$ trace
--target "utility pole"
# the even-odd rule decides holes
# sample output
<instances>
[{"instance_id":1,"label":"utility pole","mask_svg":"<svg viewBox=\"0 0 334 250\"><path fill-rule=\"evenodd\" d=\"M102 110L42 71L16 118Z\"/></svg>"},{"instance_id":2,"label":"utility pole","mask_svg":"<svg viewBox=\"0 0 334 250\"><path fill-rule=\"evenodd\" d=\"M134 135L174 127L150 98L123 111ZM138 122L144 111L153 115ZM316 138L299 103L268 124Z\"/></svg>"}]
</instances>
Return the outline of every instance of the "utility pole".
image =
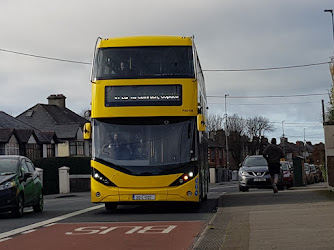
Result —
<instances>
[{"instance_id":1,"label":"utility pole","mask_svg":"<svg viewBox=\"0 0 334 250\"><path fill-rule=\"evenodd\" d=\"M306 128L304 128L304 162L306 159L306 145L305 132Z\"/></svg>"},{"instance_id":2,"label":"utility pole","mask_svg":"<svg viewBox=\"0 0 334 250\"><path fill-rule=\"evenodd\" d=\"M284 128L284 124L285 120L283 120L282 123L282 132L283 132L282 136L283 150L284 157L286 157L285 154L285 139Z\"/></svg>"},{"instance_id":3,"label":"utility pole","mask_svg":"<svg viewBox=\"0 0 334 250\"><path fill-rule=\"evenodd\" d=\"M227 126L228 121L227 110L226 99L229 95L230 94L225 94L225 134L226 150L226 161L227 177L227 181L229 181L229 157L228 140L228 124Z\"/></svg>"},{"instance_id":4,"label":"utility pole","mask_svg":"<svg viewBox=\"0 0 334 250\"><path fill-rule=\"evenodd\" d=\"M333 36L333 46L334 44L334 22L333 13L333 9L327 9L323 11L326 12L331 13L332 22ZM334 50L334 47L333 48Z\"/></svg>"}]
</instances>

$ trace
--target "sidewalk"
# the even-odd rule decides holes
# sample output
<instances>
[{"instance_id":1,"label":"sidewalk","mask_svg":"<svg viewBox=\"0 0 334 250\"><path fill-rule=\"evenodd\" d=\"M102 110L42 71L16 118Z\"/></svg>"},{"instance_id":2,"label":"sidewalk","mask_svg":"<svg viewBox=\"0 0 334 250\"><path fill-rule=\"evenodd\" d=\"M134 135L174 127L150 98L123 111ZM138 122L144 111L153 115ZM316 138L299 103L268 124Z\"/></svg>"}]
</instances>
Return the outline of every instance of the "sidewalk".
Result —
<instances>
[{"instance_id":1,"label":"sidewalk","mask_svg":"<svg viewBox=\"0 0 334 250\"><path fill-rule=\"evenodd\" d=\"M318 183L303 187L297 187L274 194L268 189L261 190L257 189L252 189L248 192L242 193L227 193L219 197L219 206L216 214L194 248L199 250L212 249L252 249L256 250L261 249L334 249L334 194L327 191L325 183Z\"/></svg>"}]
</instances>

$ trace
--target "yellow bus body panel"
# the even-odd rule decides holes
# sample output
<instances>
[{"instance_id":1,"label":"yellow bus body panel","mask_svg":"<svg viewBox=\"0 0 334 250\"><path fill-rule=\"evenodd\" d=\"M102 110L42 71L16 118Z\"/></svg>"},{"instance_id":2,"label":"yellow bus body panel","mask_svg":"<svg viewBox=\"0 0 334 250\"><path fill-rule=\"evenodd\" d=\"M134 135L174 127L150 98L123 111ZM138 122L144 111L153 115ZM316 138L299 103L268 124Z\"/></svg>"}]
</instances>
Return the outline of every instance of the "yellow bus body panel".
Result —
<instances>
[{"instance_id":1,"label":"yellow bus body panel","mask_svg":"<svg viewBox=\"0 0 334 250\"><path fill-rule=\"evenodd\" d=\"M110 38L102 39L98 46L96 47L100 48L115 47L130 47L153 46L192 46L192 41L190 37L170 36L134 36L130 37Z\"/></svg>"},{"instance_id":2,"label":"yellow bus body panel","mask_svg":"<svg viewBox=\"0 0 334 250\"><path fill-rule=\"evenodd\" d=\"M196 116L198 113L197 86L197 82L192 79L170 79L130 79L126 80L103 80L97 81L92 84L92 96L96 96L92 100L92 117L96 118L119 117L137 117L160 116ZM136 106L130 107L126 106L118 107L105 107L105 86L121 86L152 85L167 85L169 84L177 84L182 85L182 106Z\"/></svg>"},{"instance_id":3,"label":"yellow bus body panel","mask_svg":"<svg viewBox=\"0 0 334 250\"><path fill-rule=\"evenodd\" d=\"M103 165L92 160L92 166L109 178L117 187L111 186L106 186L98 182L91 176L91 202L138 202L138 200L133 200L133 195L139 194L142 195L155 195L155 201L184 201L197 202L199 201L199 197L195 195L196 190L198 194L198 186L196 183L197 176L185 184L178 186L168 186L183 174L176 174L156 176L136 176L128 175ZM193 194L190 196L186 196L189 191ZM99 196L95 195L99 192Z\"/></svg>"}]
</instances>

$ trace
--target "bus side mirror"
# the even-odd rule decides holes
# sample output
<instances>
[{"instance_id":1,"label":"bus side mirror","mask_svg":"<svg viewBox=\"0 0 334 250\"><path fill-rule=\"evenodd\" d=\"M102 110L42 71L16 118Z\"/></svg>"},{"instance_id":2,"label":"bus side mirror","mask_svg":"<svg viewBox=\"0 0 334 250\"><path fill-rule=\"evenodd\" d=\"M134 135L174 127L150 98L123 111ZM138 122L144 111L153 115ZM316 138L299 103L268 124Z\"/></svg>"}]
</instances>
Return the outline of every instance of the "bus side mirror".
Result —
<instances>
[{"instance_id":1,"label":"bus side mirror","mask_svg":"<svg viewBox=\"0 0 334 250\"><path fill-rule=\"evenodd\" d=\"M202 114L198 114L197 117L197 125L198 131L205 131L206 127L205 120L204 121L204 116Z\"/></svg>"},{"instance_id":2,"label":"bus side mirror","mask_svg":"<svg viewBox=\"0 0 334 250\"><path fill-rule=\"evenodd\" d=\"M85 123L83 131L83 135L85 140L87 140L91 139L91 123Z\"/></svg>"}]
</instances>

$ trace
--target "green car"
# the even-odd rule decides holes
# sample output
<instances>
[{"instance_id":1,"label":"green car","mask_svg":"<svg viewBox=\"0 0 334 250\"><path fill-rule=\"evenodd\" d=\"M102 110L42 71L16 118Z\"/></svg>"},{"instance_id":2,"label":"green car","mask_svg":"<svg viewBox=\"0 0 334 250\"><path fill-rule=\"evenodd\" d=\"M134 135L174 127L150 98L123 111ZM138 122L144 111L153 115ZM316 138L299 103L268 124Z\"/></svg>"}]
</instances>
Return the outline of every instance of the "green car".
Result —
<instances>
[{"instance_id":1,"label":"green car","mask_svg":"<svg viewBox=\"0 0 334 250\"><path fill-rule=\"evenodd\" d=\"M32 206L35 212L41 212L43 209L43 187L41 179L31 160L24 156L12 155L0 155L0 212L6 212L10 211L15 217L23 217L24 207Z\"/></svg>"}]
</instances>

